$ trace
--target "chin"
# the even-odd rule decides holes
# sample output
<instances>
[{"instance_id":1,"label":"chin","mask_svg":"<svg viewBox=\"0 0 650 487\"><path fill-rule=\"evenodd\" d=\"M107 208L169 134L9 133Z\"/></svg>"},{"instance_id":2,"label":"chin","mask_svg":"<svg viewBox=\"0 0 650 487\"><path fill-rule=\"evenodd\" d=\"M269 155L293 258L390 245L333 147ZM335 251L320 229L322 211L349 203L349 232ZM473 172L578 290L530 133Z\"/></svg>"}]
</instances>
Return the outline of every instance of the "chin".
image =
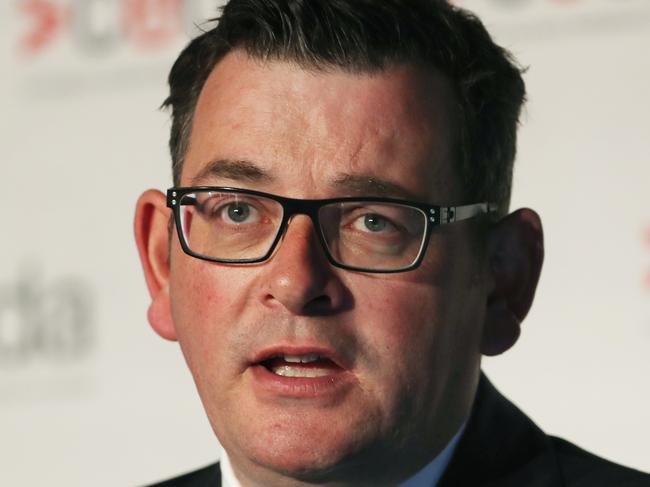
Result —
<instances>
[{"instance_id":1,"label":"chin","mask_svg":"<svg viewBox=\"0 0 650 487\"><path fill-rule=\"evenodd\" d=\"M273 451L258 452L257 461L267 469L281 474L290 477L303 480L316 480L325 478L334 471L341 465L345 463L339 452L318 451L310 450L303 445L299 448L283 448Z\"/></svg>"},{"instance_id":2,"label":"chin","mask_svg":"<svg viewBox=\"0 0 650 487\"><path fill-rule=\"evenodd\" d=\"M359 435L364 429L348 424L343 424L327 420L308 418L293 418L289 421L271 421L262 427L250 425L247 434L239 437L253 439L245 444L236 445L236 449L248 459L267 470L285 476L305 481L321 482L345 475L344 471L354 470L359 463L363 463L362 458L368 449L369 439Z\"/></svg>"}]
</instances>

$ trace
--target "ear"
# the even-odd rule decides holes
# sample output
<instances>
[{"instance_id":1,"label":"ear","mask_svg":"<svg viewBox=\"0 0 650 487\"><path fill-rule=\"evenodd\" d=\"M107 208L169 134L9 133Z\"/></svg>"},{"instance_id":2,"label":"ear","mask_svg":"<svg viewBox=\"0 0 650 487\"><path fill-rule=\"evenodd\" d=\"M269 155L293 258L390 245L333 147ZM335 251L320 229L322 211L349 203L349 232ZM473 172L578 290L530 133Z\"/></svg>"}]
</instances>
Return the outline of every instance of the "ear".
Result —
<instances>
[{"instance_id":1,"label":"ear","mask_svg":"<svg viewBox=\"0 0 650 487\"><path fill-rule=\"evenodd\" d=\"M137 203L134 224L135 238L148 289L152 300L148 310L148 320L155 331L162 337L169 340L177 340L171 313L169 289L169 232L168 225L171 212L166 206L166 196L157 190L148 190L140 196Z\"/></svg>"},{"instance_id":2,"label":"ear","mask_svg":"<svg viewBox=\"0 0 650 487\"><path fill-rule=\"evenodd\" d=\"M497 355L503 353L514 345L520 334L520 325L531 307L539 278L544 257L543 236L541 221L537 213L529 209L521 209L505 217L490 230L487 241L487 252L491 289L488 299L481 346L481 352L486 355Z\"/></svg>"}]
</instances>

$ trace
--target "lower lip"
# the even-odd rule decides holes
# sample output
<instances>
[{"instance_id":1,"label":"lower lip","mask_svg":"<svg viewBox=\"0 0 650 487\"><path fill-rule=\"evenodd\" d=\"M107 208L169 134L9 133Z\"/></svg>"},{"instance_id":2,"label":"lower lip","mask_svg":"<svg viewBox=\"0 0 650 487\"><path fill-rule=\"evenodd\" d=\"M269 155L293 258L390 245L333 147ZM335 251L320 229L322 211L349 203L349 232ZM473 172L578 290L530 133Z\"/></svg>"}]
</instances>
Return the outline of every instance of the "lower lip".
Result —
<instances>
[{"instance_id":1,"label":"lower lip","mask_svg":"<svg viewBox=\"0 0 650 487\"><path fill-rule=\"evenodd\" d=\"M330 375L319 377L288 377L277 375L261 365L252 365L250 368L255 386L259 392L278 397L295 398L318 398L322 397L335 398L344 395L354 383L354 377L352 373L343 369L333 371Z\"/></svg>"}]
</instances>

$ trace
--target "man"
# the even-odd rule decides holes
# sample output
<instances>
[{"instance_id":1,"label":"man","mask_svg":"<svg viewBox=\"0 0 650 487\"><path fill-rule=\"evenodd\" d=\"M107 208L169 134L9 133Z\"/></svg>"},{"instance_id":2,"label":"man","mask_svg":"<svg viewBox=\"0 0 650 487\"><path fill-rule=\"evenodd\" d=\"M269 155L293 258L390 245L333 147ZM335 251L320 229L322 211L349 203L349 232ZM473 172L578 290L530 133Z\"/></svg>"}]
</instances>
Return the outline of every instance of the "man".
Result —
<instances>
[{"instance_id":1,"label":"man","mask_svg":"<svg viewBox=\"0 0 650 487\"><path fill-rule=\"evenodd\" d=\"M135 222L136 238L152 300L147 318L160 336L179 342L211 424L224 451L220 463L160 484L183 486L549 486L650 485L650 477L597 458L564 441L547 436L493 388L480 371L481 356L503 353L517 341L521 323L531 306L543 259L542 226L536 213L526 208L507 214L518 119L525 92L519 69L506 51L494 44L480 22L468 13L437 0L313 0L231 0L216 27L189 43L170 74L171 139L174 185L166 195L150 189L139 200Z\"/></svg>"}]
</instances>

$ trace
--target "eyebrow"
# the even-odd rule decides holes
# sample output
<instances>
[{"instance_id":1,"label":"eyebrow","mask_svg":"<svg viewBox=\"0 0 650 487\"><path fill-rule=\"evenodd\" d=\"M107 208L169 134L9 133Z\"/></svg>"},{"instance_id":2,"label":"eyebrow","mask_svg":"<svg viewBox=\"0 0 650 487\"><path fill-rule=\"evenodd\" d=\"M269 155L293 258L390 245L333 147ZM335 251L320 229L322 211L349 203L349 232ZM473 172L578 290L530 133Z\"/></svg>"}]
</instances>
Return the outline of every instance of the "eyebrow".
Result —
<instances>
[{"instance_id":1,"label":"eyebrow","mask_svg":"<svg viewBox=\"0 0 650 487\"><path fill-rule=\"evenodd\" d=\"M248 160L215 159L202 168L191 180L191 186L204 185L215 179L226 179L238 182L261 183L269 183L278 179L269 172ZM379 178L373 175L340 173L328 184L334 193L340 195L389 197L418 200L416 195L398 184Z\"/></svg>"},{"instance_id":2,"label":"eyebrow","mask_svg":"<svg viewBox=\"0 0 650 487\"><path fill-rule=\"evenodd\" d=\"M227 179L235 181L241 181L257 183L264 183L273 181L275 178L267 171L252 162L244 160L216 159L209 163L198 172L190 181L193 186L199 185L211 179Z\"/></svg>"},{"instance_id":3,"label":"eyebrow","mask_svg":"<svg viewBox=\"0 0 650 487\"><path fill-rule=\"evenodd\" d=\"M416 195L398 184L370 175L341 174L329 184L337 193L343 193L358 196L366 196L393 197L414 200L418 199Z\"/></svg>"}]
</instances>

